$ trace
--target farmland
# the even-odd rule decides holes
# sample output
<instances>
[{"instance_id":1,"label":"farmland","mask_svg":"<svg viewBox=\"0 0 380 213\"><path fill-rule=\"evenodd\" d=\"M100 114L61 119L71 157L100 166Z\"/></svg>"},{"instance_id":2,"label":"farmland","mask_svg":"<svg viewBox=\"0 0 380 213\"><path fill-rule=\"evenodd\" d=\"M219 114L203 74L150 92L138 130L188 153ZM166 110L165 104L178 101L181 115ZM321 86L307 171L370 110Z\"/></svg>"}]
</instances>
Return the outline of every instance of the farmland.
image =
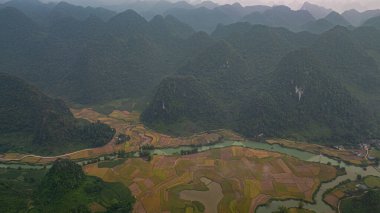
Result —
<instances>
[{"instance_id":1,"label":"farmland","mask_svg":"<svg viewBox=\"0 0 380 213\"><path fill-rule=\"evenodd\" d=\"M340 184L326 193L324 197L324 201L335 209L337 209L340 204L342 200L351 200L345 198L355 197L359 197L363 195L367 191L371 189L376 190L380 189L380 178L378 177L372 176L368 176L363 178L359 176L356 180L352 181L345 181Z\"/></svg>"},{"instance_id":2,"label":"farmland","mask_svg":"<svg viewBox=\"0 0 380 213\"><path fill-rule=\"evenodd\" d=\"M310 152L316 154L323 154L330 157L334 158L339 159L348 163L356 165L361 165L367 163L367 162L363 157L359 157L349 150L339 150L332 148L316 144L308 143L297 142L283 139L275 139L277 140L271 139L273 140L268 140L268 143L273 144L278 144L287 147L301 150Z\"/></svg>"},{"instance_id":3,"label":"farmland","mask_svg":"<svg viewBox=\"0 0 380 213\"><path fill-rule=\"evenodd\" d=\"M129 187L137 199L134 211L139 212L189 212L199 212L200 203L180 199L180 192L188 190L208 191L207 187L201 180L206 178L220 185L223 193L222 198L217 207L218 212L251 212L259 205L265 204L271 199L301 199L309 202L313 201L313 194L322 182L334 179L336 175L336 169L330 166L302 161L292 157L272 152L236 147L228 147L185 156L154 156L150 162L137 158L132 158L113 168L99 168L97 164L91 164L84 167L85 172L89 175L97 176L108 182L120 182Z\"/></svg>"},{"instance_id":4,"label":"farmland","mask_svg":"<svg viewBox=\"0 0 380 213\"><path fill-rule=\"evenodd\" d=\"M156 148L175 147L186 145L204 145L212 143L217 143L223 139L240 140L244 139L231 131L225 130L219 130L200 133L189 137L174 137L159 133L146 128L139 120L140 114L136 112L132 112L116 110L107 115L99 113L90 108L84 108L82 109L70 109L76 118L85 119L93 123L99 122L107 124L116 130L115 136L109 143L102 147L85 149L58 156L46 157L28 154L14 153L10 153L0 154L0 159L3 161L17 161L23 163L44 164L51 163L58 158L67 158L72 160L96 158L105 155L115 153L119 151L131 152L140 150L138 149L146 144ZM124 134L129 136L130 140L125 143L118 144L116 137L120 134Z\"/></svg>"}]
</instances>

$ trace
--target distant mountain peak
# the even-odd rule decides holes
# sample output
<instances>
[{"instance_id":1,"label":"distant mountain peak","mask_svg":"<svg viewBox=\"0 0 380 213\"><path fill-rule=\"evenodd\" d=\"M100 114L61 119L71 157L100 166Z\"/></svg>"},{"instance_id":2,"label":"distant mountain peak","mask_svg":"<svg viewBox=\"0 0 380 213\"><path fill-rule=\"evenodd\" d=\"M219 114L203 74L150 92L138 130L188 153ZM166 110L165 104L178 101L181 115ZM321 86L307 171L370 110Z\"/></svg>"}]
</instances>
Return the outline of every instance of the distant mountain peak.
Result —
<instances>
[{"instance_id":1,"label":"distant mountain peak","mask_svg":"<svg viewBox=\"0 0 380 213\"><path fill-rule=\"evenodd\" d=\"M110 19L109 22L112 22L119 21L121 22L128 21L147 22L144 18L135 11L130 9L127 10L118 14Z\"/></svg>"},{"instance_id":2,"label":"distant mountain peak","mask_svg":"<svg viewBox=\"0 0 380 213\"><path fill-rule=\"evenodd\" d=\"M315 4L309 3L311 2L305 2L300 9L301 10L306 10L310 12L316 19L319 19L324 17L329 14L332 10Z\"/></svg>"},{"instance_id":3,"label":"distant mountain peak","mask_svg":"<svg viewBox=\"0 0 380 213\"><path fill-rule=\"evenodd\" d=\"M343 17L343 16L338 13L334 11L330 12L324 19L325 19L331 23L335 25L346 26L352 25Z\"/></svg>"}]
</instances>

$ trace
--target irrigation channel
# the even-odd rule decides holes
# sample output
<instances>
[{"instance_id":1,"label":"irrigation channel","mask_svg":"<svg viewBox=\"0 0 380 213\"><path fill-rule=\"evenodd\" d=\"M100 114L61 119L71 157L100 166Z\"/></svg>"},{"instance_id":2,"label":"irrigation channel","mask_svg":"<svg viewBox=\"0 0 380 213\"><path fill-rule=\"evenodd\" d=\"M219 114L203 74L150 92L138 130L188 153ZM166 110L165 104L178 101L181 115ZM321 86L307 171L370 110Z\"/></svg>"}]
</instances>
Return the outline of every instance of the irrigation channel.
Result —
<instances>
[{"instance_id":1,"label":"irrigation channel","mask_svg":"<svg viewBox=\"0 0 380 213\"><path fill-rule=\"evenodd\" d=\"M315 203L305 203L304 208L312 210L319 213L334 213L335 211L323 201L323 195L327 190L336 186L344 180L356 180L358 173L363 177L370 175L380 177L380 171L376 170L373 166L370 166L365 169L361 167L347 164L341 161L340 162L334 159L325 156L313 154L308 152L290 148L287 148L276 144L272 145L267 143L248 141L241 142L233 141L225 141L218 143L209 145L205 145L200 147L183 146L172 148L155 149L150 151L153 155L176 155L183 151L188 151L196 149L201 152L213 149L235 146L257 149L276 152L295 157L301 160L326 164L330 163L331 165L338 166L346 169L346 174L338 177L330 182L322 183L321 187L318 190L314 198ZM260 206L256 211L256 213L264 213L277 211L280 206L293 207L297 207L300 201L290 200L279 201L275 200L264 206ZM21 168L29 169L34 167L33 165L13 164L12 167L16 168L20 167ZM10 166L9 164L0 164L0 168L6 168Z\"/></svg>"}]
</instances>

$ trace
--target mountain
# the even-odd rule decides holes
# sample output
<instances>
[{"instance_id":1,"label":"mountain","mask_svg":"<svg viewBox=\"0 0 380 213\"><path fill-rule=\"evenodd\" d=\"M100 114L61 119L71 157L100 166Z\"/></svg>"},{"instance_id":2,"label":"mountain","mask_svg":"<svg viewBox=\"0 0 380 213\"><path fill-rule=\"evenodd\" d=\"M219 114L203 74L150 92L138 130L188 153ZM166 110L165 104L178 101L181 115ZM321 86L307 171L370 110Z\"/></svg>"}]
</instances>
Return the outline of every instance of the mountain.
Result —
<instances>
[{"instance_id":1,"label":"mountain","mask_svg":"<svg viewBox=\"0 0 380 213\"><path fill-rule=\"evenodd\" d=\"M211 96L207 93L207 89L197 80L191 77L181 77L171 77L164 80L161 83L158 87L157 91L150 104L143 113L141 118L144 123L151 127L162 131L180 135L198 132L207 129L216 129L220 124L220 112L217 105Z\"/></svg>"},{"instance_id":2,"label":"mountain","mask_svg":"<svg viewBox=\"0 0 380 213\"><path fill-rule=\"evenodd\" d=\"M345 18L338 13L336 12L332 12L328 14L324 19L329 22L333 24L334 26L338 25L343 26L349 26L351 25L348 21L344 19Z\"/></svg>"},{"instance_id":3,"label":"mountain","mask_svg":"<svg viewBox=\"0 0 380 213\"><path fill-rule=\"evenodd\" d=\"M107 23L109 30L114 34L118 36L126 35L131 36L133 36L130 34L136 34L143 33L145 29L146 31L146 26L148 23L143 17L133 10L127 10L125 11L120 13L110 19Z\"/></svg>"},{"instance_id":4,"label":"mountain","mask_svg":"<svg viewBox=\"0 0 380 213\"><path fill-rule=\"evenodd\" d=\"M96 16L105 21L116 15L116 13L112 11L102 8L85 7L73 5L65 2L60 2L52 8L49 14L49 18L53 19L57 19L61 18L70 17L80 20L84 20L91 16Z\"/></svg>"},{"instance_id":5,"label":"mountain","mask_svg":"<svg viewBox=\"0 0 380 213\"><path fill-rule=\"evenodd\" d=\"M309 33L295 33L283 28L275 28L257 25L253 26L247 23L237 23L226 26L220 26L213 32L212 36L217 39L221 39L225 40L229 43L239 52L243 55L249 66L255 69L255 72L251 72L256 76L252 79L257 83L261 82L262 78L274 70L277 64L286 54L299 48L307 47L316 39L315 36Z\"/></svg>"},{"instance_id":6,"label":"mountain","mask_svg":"<svg viewBox=\"0 0 380 213\"><path fill-rule=\"evenodd\" d=\"M210 9L213 9L219 6L219 5L212 1L202 1L201 3L194 5L194 6L198 8L203 7Z\"/></svg>"},{"instance_id":7,"label":"mountain","mask_svg":"<svg viewBox=\"0 0 380 213\"><path fill-rule=\"evenodd\" d=\"M101 146L111 140L114 133L108 126L101 124L91 124L87 121L75 119L65 104L61 101L48 97L35 88L27 84L23 81L5 74L0 74L0 136L1 152L13 151L37 153L42 154L52 154L61 153L87 147Z\"/></svg>"},{"instance_id":8,"label":"mountain","mask_svg":"<svg viewBox=\"0 0 380 213\"><path fill-rule=\"evenodd\" d=\"M316 33L319 34L327 31L333 28L334 28L335 25L325 19L321 19L307 23L301 27L301 29L312 33Z\"/></svg>"},{"instance_id":9,"label":"mountain","mask_svg":"<svg viewBox=\"0 0 380 213\"><path fill-rule=\"evenodd\" d=\"M252 96L252 100L247 105L243 106L238 130L247 135L254 136L263 133L267 135L282 137L294 137L299 139L325 142L330 140L344 142L354 142L368 136L368 122L369 116L361 106L359 102L333 78L323 72L323 67L313 55L306 50L299 50L289 54L281 60L271 82L265 90Z\"/></svg>"},{"instance_id":10,"label":"mountain","mask_svg":"<svg viewBox=\"0 0 380 213\"><path fill-rule=\"evenodd\" d=\"M258 6L246 6L244 7L238 3L231 4L233 5L228 4L215 7L211 8L203 7L198 7L190 9L188 8L174 8L167 11L163 14L169 14L177 18L181 21L191 26L196 30L199 30L211 33L215 29L218 24L231 24L240 20L245 16L249 14L254 12L261 13L271 8L267 6L256 5Z\"/></svg>"},{"instance_id":11,"label":"mountain","mask_svg":"<svg viewBox=\"0 0 380 213\"><path fill-rule=\"evenodd\" d=\"M347 21L339 14L335 12L330 12L326 17L319 19L318 20L309 22L300 27L300 30L308 31L308 32L320 34L323 33L332 29L338 25L347 27L352 25Z\"/></svg>"},{"instance_id":12,"label":"mountain","mask_svg":"<svg viewBox=\"0 0 380 213\"><path fill-rule=\"evenodd\" d=\"M349 10L342 13L342 16L354 26L359 26L369 19L378 16L380 16L380 10L370 10L362 12L360 12L354 9L350 10Z\"/></svg>"},{"instance_id":13,"label":"mountain","mask_svg":"<svg viewBox=\"0 0 380 213\"><path fill-rule=\"evenodd\" d=\"M374 27L378 29L380 29L380 16L379 16L372 18L366 21L362 26Z\"/></svg>"},{"instance_id":14,"label":"mountain","mask_svg":"<svg viewBox=\"0 0 380 213\"><path fill-rule=\"evenodd\" d=\"M54 21L48 28L40 27L29 18L15 9L10 8L0 10L0 16L4 17L0 22L0 27L5 30L0 32L1 48L0 69L4 72L23 78L32 83L51 95L59 96L67 100L79 103L91 103L109 101L113 99L129 97L138 99L149 96L163 78L175 72L177 66L191 53L186 50L192 51L193 46L184 41L193 34L193 30L188 25L182 23L172 16L158 17L149 22L132 10L128 10L113 17L106 22L95 16L91 16L84 20L78 20L72 17L61 18Z\"/></svg>"},{"instance_id":15,"label":"mountain","mask_svg":"<svg viewBox=\"0 0 380 213\"><path fill-rule=\"evenodd\" d=\"M157 34L161 31L162 35L163 36L172 35L176 37L185 39L188 38L192 35L193 35L194 31L191 27L179 21L179 20L172 16L168 15L164 17L160 16L162 15L156 15L149 23L153 32Z\"/></svg>"},{"instance_id":16,"label":"mountain","mask_svg":"<svg viewBox=\"0 0 380 213\"><path fill-rule=\"evenodd\" d=\"M294 11L289 8L285 6L276 6L262 13L256 12L250 14L244 17L243 17L241 21L245 21L253 24L257 24L269 26L274 27L282 27L293 30L297 30L303 25L307 23L316 20L309 12L304 10Z\"/></svg>"},{"instance_id":17,"label":"mountain","mask_svg":"<svg viewBox=\"0 0 380 213\"><path fill-rule=\"evenodd\" d=\"M330 9L325 8L321 6L317 5L307 2L305 2L302 6L300 10L305 10L312 14L314 18L319 19L326 17L328 14L332 12L332 10Z\"/></svg>"},{"instance_id":18,"label":"mountain","mask_svg":"<svg viewBox=\"0 0 380 213\"><path fill-rule=\"evenodd\" d=\"M187 24L196 30L208 32L212 32L219 23L229 24L235 21L232 17L228 16L223 12L219 10L215 9L208 9L204 7L199 8L191 9L185 9L177 8L169 10L164 13L166 15L171 15L175 17L182 22Z\"/></svg>"},{"instance_id":19,"label":"mountain","mask_svg":"<svg viewBox=\"0 0 380 213\"><path fill-rule=\"evenodd\" d=\"M379 95L380 89L378 82L380 79L380 72L376 56L369 53L368 48L364 42L356 39L358 38L358 32L353 33L345 28L338 26L320 36L320 38L311 46L315 54L325 65L325 71L329 72L329 75L340 81L344 88L350 92L352 96L359 100L363 106L365 106L369 112L377 114L380 112L380 108L378 106L380 99ZM375 36L376 31L363 31L371 34L366 35L366 38ZM376 47L376 45L371 46Z\"/></svg>"},{"instance_id":20,"label":"mountain","mask_svg":"<svg viewBox=\"0 0 380 213\"><path fill-rule=\"evenodd\" d=\"M93 13L86 18L73 15L58 16L48 20L49 26L41 25L15 8L0 8L0 70L23 79L53 97L59 97L68 102L87 106L100 105L119 100L128 101L128 110L142 111L142 120L148 127L171 134L182 135L219 128L232 129L250 137L264 132L267 136L277 136L332 143L355 142L378 135L376 127L379 123L376 119L380 113L380 88L378 83L380 79L380 31L373 27L346 28L338 25L348 25L339 14L331 13L324 19L317 20L307 11L295 11L283 6L270 8L264 7L244 7L238 4L232 4L211 9L203 8L168 9L168 15L157 15L148 21L134 10L126 10L104 21ZM41 112L56 112L52 119L49 113L38 113L50 125L28 122L45 131L35 132L29 129L24 133L15 133L17 137L29 137L22 146L25 152L35 151L34 141L44 141L38 153L53 153L54 136L59 137L58 144L68 144L63 147L72 150L76 149L70 141L78 141L77 145L83 141L78 135L88 136L79 126L85 128L90 124L83 124L47 100L48 109L42 108ZM15 146L5 142L4 150L16 150ZM319 113L323 113L336 120L331 122L327 117L315 117ZM238 22L245 13L251 22ZM296 86L287 82L298 78ZM65 10L70 14L73 9L69 6ZM202 28L208 32L195 32ZM363 122L357 115L368 121ZM94 146L90 143L82 147ZM363 126L360 130L355 124ZM18 141L16 137L9 141Z\"/></svg>"},{"instance_id":21,"label":"mountain","mask_svg":"<svg viewBox=\"0 0 380 213\"><path fill-rule=\"evenodd\" d=\"M21 12L18 10L10 7L6 7L4 8L0 8L0 28L2 29L0 33L0 39L2 39L3 43L5 46L8 40L8 42L13 39L17 39L21 40L26 38L32 35L37 33L39 30L38 26L29 18Z\"/></svg>"},{"instance_id":22,"label":"mountain","mask_svg":"<svg viewBox=\"0 0 380 213\"><path fill-rule=\"evenodd\" d=\"M17 9L22 12L33 20L37 23L41 24L45 24L46 20L45 20L51 10L55 5L54 3L45 4L37 0L12 0L5 3L4 2L4 7L12 7Z\"/></svg>"}]
</instances>

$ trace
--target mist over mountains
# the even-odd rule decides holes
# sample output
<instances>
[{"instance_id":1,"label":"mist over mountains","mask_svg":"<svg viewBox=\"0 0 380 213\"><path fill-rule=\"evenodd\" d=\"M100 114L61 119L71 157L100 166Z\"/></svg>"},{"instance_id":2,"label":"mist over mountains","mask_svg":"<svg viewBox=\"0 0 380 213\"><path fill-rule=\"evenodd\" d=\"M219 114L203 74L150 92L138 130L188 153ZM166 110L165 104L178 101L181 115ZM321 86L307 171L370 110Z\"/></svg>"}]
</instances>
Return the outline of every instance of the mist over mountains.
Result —
<instances>
[{"instance_id":1,"label":"mist over mountains","mask_svg":"<svg viewBox=\"0 0 380 213\"><path fill-rule=\"evenodd\" d=\"M217 5L207 1L194 6L183 2L172 3L160 1L148 7L146 2L138 2L121 12L107 8L78 6L63 2L46 4L35 0L22 1L14 0L0 5L0 72L25 80L50 96L63 99L67 104L91 106L122 99L131 103L130 110L142 111L142 121L149 127L168 134L183 135L220 128L232 129L248 137L263 135L314 141L324 143L355 143L380 136L379 126L380 98L380 20L378 11L350 11L340 14L331 10L308 3L303 6L303 10L293 10L285 6L243 6L237 3L230 5ZM11 109L10 105L3 108Z\"/></svg>"}]
</instances>

